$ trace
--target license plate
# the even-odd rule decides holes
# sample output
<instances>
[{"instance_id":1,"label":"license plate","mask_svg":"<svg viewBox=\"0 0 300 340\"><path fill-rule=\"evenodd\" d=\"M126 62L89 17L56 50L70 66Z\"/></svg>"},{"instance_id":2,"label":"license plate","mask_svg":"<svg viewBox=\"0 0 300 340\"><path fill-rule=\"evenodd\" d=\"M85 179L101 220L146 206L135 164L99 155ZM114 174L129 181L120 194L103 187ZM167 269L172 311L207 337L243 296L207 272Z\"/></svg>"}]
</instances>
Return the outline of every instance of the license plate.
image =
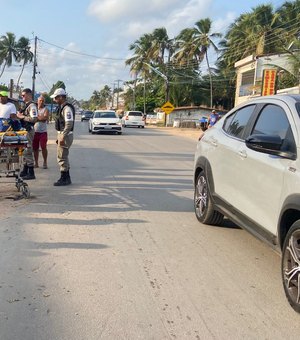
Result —
<instances>
[{"instance_id":1,"label":"license plate","mask_svg":"<svg viewBox=\"0 0 300 340\"><path fill-rule=\"evenodd\" d=\"M109 129L113 128L109 125L107 125L103 127L105 128L103 129Z\"/></svg>"}]
</instances>

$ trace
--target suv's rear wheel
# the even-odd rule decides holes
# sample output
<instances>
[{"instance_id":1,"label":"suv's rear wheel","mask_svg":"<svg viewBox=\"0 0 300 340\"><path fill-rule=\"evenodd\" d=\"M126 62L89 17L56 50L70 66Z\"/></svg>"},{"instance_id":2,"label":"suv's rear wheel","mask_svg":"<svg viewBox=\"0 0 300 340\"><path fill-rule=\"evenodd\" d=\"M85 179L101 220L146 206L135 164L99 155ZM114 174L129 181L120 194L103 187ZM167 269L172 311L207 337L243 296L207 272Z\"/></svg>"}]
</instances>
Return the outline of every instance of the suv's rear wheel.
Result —
<instances>
[{"instance_id":1,"label":"suv's rear wheel","mask_svg":"<svg viewBox=\"0 0 300 340\"><path fill-rule=\"evenodd\" d=\"M290 304L296 312L300 313L300 222L298 219L292 226L288 232L284 242L282 256L282 277L285 293Z\"/></svg>"},{"instance_id":2,"label":"suv's rear wheel","mask_svg":"<svg viewBox=\"0 0 300 340\"><path fill-rule=\"evenodd\" d=\"M223 220L223 215L219 212L215 210L212 202L206 177L204 171L201 171L197 178L195 187L194 196L194 203L195 213L197 218L201 223L215 225L220 225Z\"/></svg>"}]
</instances>

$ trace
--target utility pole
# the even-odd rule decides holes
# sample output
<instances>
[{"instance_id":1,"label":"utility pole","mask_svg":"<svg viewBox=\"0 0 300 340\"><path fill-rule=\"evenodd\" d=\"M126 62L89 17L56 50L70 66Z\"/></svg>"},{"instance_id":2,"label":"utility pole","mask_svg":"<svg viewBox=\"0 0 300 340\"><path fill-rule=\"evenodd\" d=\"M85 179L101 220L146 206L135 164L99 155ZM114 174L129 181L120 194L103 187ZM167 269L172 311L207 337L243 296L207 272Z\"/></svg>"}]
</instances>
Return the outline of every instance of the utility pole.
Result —
<instances>
[{"instance_id":1,"label":"utility pole","mask_svg":"<svg viewBox=\"0 0 300 340\"><path fill-rule=\"evenodd\" d=\"M37 43L37 36L35 36L34 53L33 68L32 85L32 97L34 101L35 89L35 85L36 73L36 69L37 63L36 59Z\"/></svg>"},{"instance_id":2,"label":"utility pole","mask_svg":"<svg viewBox=\"0 0 300 340\"><path fill-rule=\"evenodd\" d=\"M167 103L170 99L170 85L168 77L157 69L158 68L155 68L149 64L144 62L145 66L146 65L157 74L165 80L165 90L166 88L165 95L165 99ZM166 114L165 115L164 124L166 127L167 123Z\"/></svg>"},{"instance_id":3,"label":"utility pole","mask_svg":"<svg viewBox=\"0 0 300 340\"><path fill-rule=\"evenodd\" d=\"M116 108L118 111L119 97L119 84L122 80L121 79L118 79L114 81L117 82L117 103Z\"/></svg>"},{"instance_id":4,"label":"utility pole","mask_svg":"<svg viewBox=\"0 0 300 340\"><path fill-rule=\"evenodd\" d=\"M114 109L114 100L115 86L117 84L113 83L112 98L112 109Z\"/></svg>"},{"instance_id":5,"label":"utility pole","mask_svg":"<svg viewBox=\"0 0 300 340\"><path fill-rule=\"evenodd\" d=\"M144 83L143 94L144 108L144 114L146 117L146 80L144 75Z\"/></svg>"}]
</instances>

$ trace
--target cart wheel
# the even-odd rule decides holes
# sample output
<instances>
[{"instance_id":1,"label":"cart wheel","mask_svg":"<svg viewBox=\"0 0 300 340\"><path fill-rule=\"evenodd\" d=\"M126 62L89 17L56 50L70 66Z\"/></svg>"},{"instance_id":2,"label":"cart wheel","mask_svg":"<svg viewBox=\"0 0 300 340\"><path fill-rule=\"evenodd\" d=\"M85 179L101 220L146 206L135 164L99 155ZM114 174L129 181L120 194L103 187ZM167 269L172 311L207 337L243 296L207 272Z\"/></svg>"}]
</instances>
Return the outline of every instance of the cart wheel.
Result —
<instances>
[{"instance_id":1,"label":"cart wheel","mask_svg":"<svg viewBox=\"0 0 300 340\"><path fill-rule=\"evenodd\" d=\"M28 185L25 183L23 183L21 187L21 189L23 197L28 198L29 198L30 194L30 191Z\"/></svg>"}]
</instances>

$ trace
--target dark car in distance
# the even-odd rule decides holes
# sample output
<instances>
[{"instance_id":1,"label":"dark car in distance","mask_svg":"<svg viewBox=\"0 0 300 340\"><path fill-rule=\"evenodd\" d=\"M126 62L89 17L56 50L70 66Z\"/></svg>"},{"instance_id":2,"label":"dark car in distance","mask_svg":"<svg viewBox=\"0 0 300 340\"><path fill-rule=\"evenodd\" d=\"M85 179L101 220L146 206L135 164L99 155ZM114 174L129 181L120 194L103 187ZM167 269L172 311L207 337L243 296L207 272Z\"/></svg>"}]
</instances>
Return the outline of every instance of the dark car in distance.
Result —
<instances>
[{"instance_id":1,"label":"dark car in distance","mask_svg":"<svg viewBox=\"0 0 300 340\"><path fill-rule=\"evenodd\" d=\"M81 117L81 121L88 120L91 118L92 118L93 114L93 111L87 110L83 110L85 111L82 111Z\"/></svg>"}]
</instances>

